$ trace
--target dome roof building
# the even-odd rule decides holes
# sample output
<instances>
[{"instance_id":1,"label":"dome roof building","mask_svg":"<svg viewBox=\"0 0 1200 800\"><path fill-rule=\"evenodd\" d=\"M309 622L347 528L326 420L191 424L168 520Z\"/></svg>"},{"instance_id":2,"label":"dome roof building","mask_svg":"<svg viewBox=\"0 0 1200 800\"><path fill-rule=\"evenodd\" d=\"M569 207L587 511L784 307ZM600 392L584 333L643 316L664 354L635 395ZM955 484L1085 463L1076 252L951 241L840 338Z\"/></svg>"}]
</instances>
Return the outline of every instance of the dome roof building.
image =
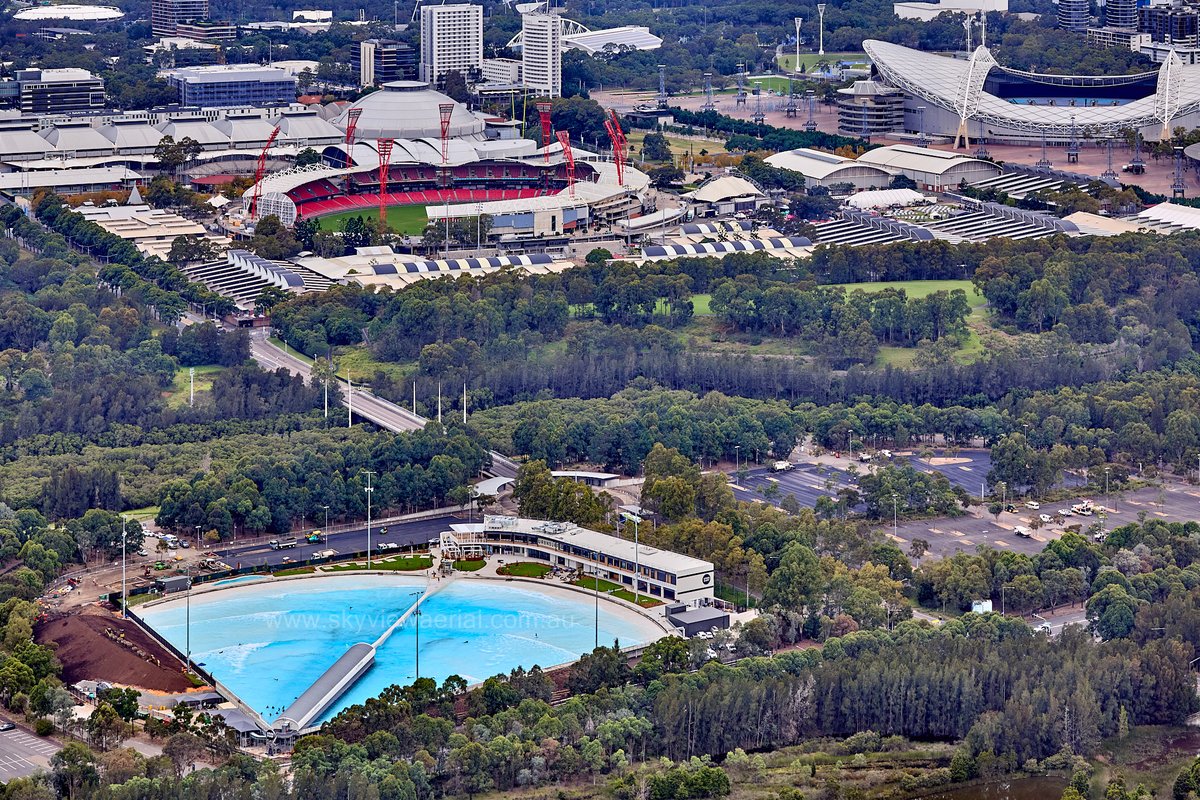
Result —
<instances>
[{"instance_id":1,"label":"dome roof building","mask_svg":"<svg viewBox=\"0 0 1200 800\"><path fill-rule=\"evenodd\" d=\"M345 109L331 122L344 130L349 123L348 116L350 108L361 108L362 112L356 127L356 139L361 140L384 138L402 139L441 138L441 127L439 105L453 104L449 130L449 137L482 136L486 125L483 118L475 115L464 105L453 100L446 95L431 89L427 83L415 81L396 81L384 84L381 90L367 95Z\"/></svg>"}]
</instances>

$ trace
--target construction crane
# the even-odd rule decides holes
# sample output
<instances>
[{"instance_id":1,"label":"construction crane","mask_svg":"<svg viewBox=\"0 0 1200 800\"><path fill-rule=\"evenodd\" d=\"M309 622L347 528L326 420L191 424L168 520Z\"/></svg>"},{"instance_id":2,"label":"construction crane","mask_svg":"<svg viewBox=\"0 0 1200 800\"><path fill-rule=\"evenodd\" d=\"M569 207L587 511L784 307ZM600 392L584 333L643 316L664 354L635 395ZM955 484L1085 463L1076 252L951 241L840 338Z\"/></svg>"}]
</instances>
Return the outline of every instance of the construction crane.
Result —
<instances>
[{"instance_id":1,"label":"construction crane","mask_svg":"<svg viewBox=\"0 0 1200 800\"><path fill-rule=\"evenodd\" d=\"M563 155L566 161L567 177L569 193L572 198L575 196L575 164L570 144L570 136L568 131L557 131L557 138L562 148Z\"/></svg>"},{"instance_id":2,"label":"construction crane","mask_svg":"<svg viewBox=\"0 0 1200 800\"><path fill-rule=\"evenodd\" d=\"M251 197L249 212L249 220L257 220L258 206L261 195L261 184L265 171L269 148L273 145L280 132L280 128L277 124L272 130L258 158L255 173L255 181Z\"/></svg>"},{"instance_id":3,"label":"construction crane","mask_svg":"<svg viewBox=\"0 0 1200 800\"><path fill-rule=\"evenodd\" d=\"M613 157L617 172L618 185L624 186L624 169L627 159L627 140L622 129L616 112L609 108L608 115L604 122L605 127L612 143Z\"/></svg>"}]
</instances>

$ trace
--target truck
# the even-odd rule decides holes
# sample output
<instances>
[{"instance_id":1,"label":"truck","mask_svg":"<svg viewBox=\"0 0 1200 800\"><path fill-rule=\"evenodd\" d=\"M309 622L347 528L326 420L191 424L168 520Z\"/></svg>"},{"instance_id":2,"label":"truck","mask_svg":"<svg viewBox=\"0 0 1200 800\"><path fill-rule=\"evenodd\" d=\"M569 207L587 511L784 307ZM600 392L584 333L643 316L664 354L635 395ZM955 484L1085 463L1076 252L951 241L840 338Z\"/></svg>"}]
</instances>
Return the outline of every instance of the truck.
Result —
<instances>
[{"instance_id":1,"label":"truck","mask_svg":"<svg viewBox=\"0 0 1200 800\"><path fill-rule=\"evenodd\" d=\"M781 461L775 461L772 465L772 472L781 472L790 471L793 467L792 462L780 460Z\"/></svg>"},{"instance_id":2,"label":"truck","mask_svg":"<svg viewBox=\"0 0 1200 800\"><path fill-rule=\"evenodd\" d=\"M296 547L299 541L294 537L291 538L279 540L279 539L270 540L269 547L274 550L291 549Z\"/></svg>"},{"instance_id":3,"label":"truck","mask_svg":"<svg viewBox=\"0 0 1200 800\"><path fill-rule=\"evenodd\" d=\"M377 545L377 549L382 552L383 551L387 551L396 550L400 548L399 544L392 542L383 542Z\"/></svg>"},{"instance_id":4,"label":"truck","mask_svg":"<svg viewBox=\"0 0 1200 800\"><path fill-rule=\"evenodd\" d=\"M1015 535L1025 538L1030 538L1032 534L1031 533L1030 529L1024 526L1015 526L1014 531Z\"/></svg>"},{"instance_id":5,"label":"truck","mask_svg":"<svg viewBox=\"0 0 1200 800\"><path fill-rule=\"evenodd\" d=\"M1093 514L1094 508L1092 501L1085 499L1071 507L1071 510L1074 514L1084 516L1090 516Z\"/></svg>"},{"instance_id":6,"label":"truck","mask_svg":"<svg viewBox=\"0 0 1200 800\"><path fill-rule=\"evenodd\" d=\"M337 555L338 551L331 549L325 549L314 552L314 558L329 558Z\"/></svg>"}]
</instances>

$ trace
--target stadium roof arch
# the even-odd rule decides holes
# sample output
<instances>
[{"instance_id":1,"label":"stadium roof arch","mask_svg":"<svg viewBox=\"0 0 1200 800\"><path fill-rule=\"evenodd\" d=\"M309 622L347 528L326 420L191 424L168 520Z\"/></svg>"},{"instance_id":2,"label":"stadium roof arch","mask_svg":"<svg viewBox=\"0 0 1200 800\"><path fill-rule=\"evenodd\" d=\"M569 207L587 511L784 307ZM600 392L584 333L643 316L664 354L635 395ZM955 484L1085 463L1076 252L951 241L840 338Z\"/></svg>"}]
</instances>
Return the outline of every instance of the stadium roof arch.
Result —
<instances>
[{"instance_id":1,"label":"stadium roof arch","mask_svg":"<svg viewBox=\"0 0 1200 800\"><path fill-rule=\"evenodd\" d=\"M999 65L986 47L978 47L969 60L951 58L877 40L865 40L862 46L881 76L892 85L954 114L960 119L959 133L963 135L968 120L1030 134L1063 137L1088 131L1095 137L1115 137L1127 129L1160 128L1165 136L1170 136L1172 123L1183 116L1200 111L1200 66L1186 66L1173 50L1158 71L1122 76L1058 76L1020 71ZM1016 103L986 91L985 82L994 71L1036 82L1080 87L1082 91L1094 92L1097 88L1126 86L1154 79L1154 92L1118 105L1057 105Z\"/></svg>"}]
</instances>

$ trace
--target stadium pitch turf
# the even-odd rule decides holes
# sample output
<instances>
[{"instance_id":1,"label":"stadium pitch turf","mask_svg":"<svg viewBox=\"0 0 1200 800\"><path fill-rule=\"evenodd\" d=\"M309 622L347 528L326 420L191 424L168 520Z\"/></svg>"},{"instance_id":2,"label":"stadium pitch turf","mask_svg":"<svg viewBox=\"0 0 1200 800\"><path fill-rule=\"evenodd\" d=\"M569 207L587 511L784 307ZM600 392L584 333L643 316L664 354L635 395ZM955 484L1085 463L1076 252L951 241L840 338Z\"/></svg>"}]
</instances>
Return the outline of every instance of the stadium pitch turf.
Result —
<instances>
[{"instance_id":1,"label":"stadium pitch turf","mask_svg":"<svg viewBox=\"0 0 1200 800\"><path fill-rule=\"evenodd\" d=\"M388 227L400 234L421 234L426 226L428 219L423 205L402 205L386 207L386 218ZM341 231L344 220L355 217L361 217L365 219L378 219L377 209L361 208L322 216L317 218L321 230Z\"/></svg>"}]
</instances>

